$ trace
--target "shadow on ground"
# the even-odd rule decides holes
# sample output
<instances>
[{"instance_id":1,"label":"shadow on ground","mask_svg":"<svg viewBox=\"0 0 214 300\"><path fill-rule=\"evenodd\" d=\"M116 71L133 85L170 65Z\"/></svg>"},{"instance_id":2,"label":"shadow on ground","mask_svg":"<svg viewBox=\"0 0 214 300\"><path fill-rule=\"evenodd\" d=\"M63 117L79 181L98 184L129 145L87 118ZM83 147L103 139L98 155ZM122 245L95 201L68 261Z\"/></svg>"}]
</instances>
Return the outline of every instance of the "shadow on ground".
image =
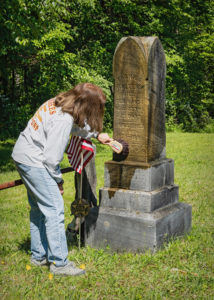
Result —
<instances>
[{"instance_id":1,"label":"shadow on ground","mask_svg":"<svg viewBox=\"0 0 214 300\"><path fill-rule=\"evenodd\" d=\"M28 236L28 237L20 242L18 246L18 250L25 252L28 254L29 254L31 241L30 240L30 236Z\"/></svg>"}]
</instances>

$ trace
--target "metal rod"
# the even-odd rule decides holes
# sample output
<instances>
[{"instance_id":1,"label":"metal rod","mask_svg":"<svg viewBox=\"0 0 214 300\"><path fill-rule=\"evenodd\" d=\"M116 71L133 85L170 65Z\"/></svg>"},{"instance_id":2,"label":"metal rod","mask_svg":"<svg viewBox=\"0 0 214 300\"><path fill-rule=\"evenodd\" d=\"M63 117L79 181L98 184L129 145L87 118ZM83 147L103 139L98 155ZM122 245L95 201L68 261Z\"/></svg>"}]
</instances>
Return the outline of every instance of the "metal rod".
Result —
<instances>
[{"instance_id":1,"label":"metal rod","mask_svg":"<svg viewBox=\"0 0 214 300\"><path fill-rule=\"evenodd\" d=\"M80 199L82 199L82 189L83 175L83 153L81 150L81 170L80 185Z\"/></svg>"},{"instance_id":2,"label":"metal rod","mask_svg":"<svg viewBox=\"0 0 214 300\"><path fill-rule=\"evenodd\" d=\"M81 216L79 219L79 234L78 247L80 251L81 248Z\"/></svg>"},{"instance_id":3,"label":"metal rod","mask_svg":"<svg viewBox=\"0 0 214 300\"><path fill-rule=\"evenodd\" d=\"M0 184L0 190L1 190L13 187L18 186L22 184L23 184L23 183L22 179L17 179L19 180L15 180L13 181L7 182ZM64 173L62 174L67 173L75 170L71 167L68 167L66 168L61 169L61 173Z\"/></svg>"},{"instance_id":4,"label":"metal rod","mask_svg":"<svg viewBox=\"0 0 214 300\"><path fill-rule=\"evenodd\" d=\"M79 194L80 198L79 200L83 199L82 198L82 189L83 173L83 153L81 150L81 167L80 182L80 190ZM82 219L80 215L79 224L79 251L81 247L81 220L82 222L81 218Z\"/></svg>"}]
</instances>

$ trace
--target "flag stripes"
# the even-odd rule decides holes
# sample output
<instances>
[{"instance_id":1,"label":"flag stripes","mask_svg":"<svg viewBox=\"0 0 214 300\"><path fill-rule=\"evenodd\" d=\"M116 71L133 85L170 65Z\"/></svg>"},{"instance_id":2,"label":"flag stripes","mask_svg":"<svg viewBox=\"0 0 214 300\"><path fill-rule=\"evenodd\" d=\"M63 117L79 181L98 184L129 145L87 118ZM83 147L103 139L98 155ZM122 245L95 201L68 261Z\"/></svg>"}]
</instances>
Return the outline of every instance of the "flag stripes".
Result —
<instances>
[{"instance_id":1,"label":"flag stripes","mask_svg":"<svg viewBox=\"0 0 214 300\"><path fill-rule=\"evenodd\" d=\"M67 152L68 159L70 164L74 170L80 174L81 174L82 170L87 164L90 161L94 154L94 150L92 144L93 143L89 140L84 139L78 136L72 136L66 152ZM81 165L81 152L83 152L83 168Z\"/></svg>"}]
</instances>

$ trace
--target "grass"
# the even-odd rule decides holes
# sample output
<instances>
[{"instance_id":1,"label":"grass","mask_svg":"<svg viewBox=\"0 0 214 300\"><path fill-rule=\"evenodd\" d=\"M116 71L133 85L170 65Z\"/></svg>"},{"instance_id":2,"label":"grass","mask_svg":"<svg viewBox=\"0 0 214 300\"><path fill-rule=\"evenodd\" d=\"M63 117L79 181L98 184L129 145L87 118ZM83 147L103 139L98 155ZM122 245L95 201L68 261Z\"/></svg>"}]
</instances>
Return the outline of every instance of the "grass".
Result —
<instances>
[{"instance_id":1,"label":"grass","mask_svg":"<svg viewBox=\"0 0 214 300\"><path fill-rule=\"evenodd\" d=\"M193 220L190 234L171 241L155 254L147 253L138 254L126 253L111 253L108 248L98 250L88 247L83 248L79 251L76 247L70 248L69 258L75 261L77 265L86 264L86 275L82 277L50 277L48 268L28 267L30 260L29 210L25 190L23 186L0 191L1 210L0 219L0 299L7 299L128 299L214 299L214 188L214 134L167 133L167 157L175 160L175 183L179 185L180 201L185 202L192 205ZM7 141L0 144L1 161L0 166L0 182L10 181L18 178L17 172L13 168L10 156L13 141ZM103 186L104 174L104 161L111 159L111 150L107 147L97 144L97 152L96 161L98 182L97 191ZM65 226L70 222L69 210L70 204L74 197L73 173L64 174L65 184ZM62 166L68 165L65 157Z\"/></svg>"}]
</instances>

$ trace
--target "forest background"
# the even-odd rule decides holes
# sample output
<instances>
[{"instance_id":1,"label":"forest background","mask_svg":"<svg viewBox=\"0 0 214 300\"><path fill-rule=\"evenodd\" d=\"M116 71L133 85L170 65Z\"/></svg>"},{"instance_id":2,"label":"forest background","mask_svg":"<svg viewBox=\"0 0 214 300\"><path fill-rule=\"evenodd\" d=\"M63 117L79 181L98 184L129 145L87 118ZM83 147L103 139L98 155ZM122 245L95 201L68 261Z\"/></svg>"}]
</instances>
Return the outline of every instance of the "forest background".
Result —
<instances>
[{"instance_id":1,"label":"forest background","mask_svg":"<svg viewBox=\"0 0 214 300\"><path fill-rule=\"evenodd\" d=\"M59 92L71 88L77 83L87 81L97 84L103 88L107 96L107 101L104 124L105 130L111 130L113 119L113 85L112 62L115 49L120 39L125 36L158 36L165 50L167 65L166 90L166 123L168 131L179 130L193 132L214 132L214 14L214 1L207 0L81 0L3 0L0 4L0 139L17 136L37 108L45 101L54 96Z\"/></svg>"}]
</instances>

